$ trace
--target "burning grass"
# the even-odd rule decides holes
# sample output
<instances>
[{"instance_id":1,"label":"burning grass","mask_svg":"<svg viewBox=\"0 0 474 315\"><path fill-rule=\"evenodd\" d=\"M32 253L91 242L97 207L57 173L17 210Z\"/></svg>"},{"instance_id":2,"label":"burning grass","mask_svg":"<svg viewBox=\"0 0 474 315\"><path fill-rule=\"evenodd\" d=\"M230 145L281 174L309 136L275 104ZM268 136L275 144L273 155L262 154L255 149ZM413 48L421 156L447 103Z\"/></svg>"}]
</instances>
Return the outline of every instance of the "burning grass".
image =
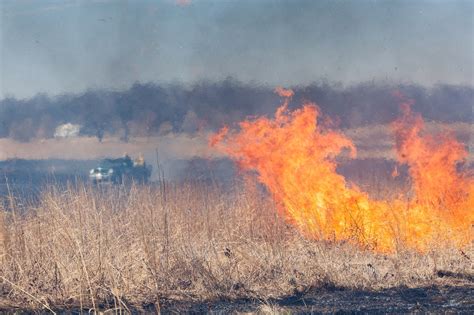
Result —
<instances>
[{"instance_id":1,"label":"burning grass","mask_svg":"<svg viewBox=\"0 0 474 315\"><path fill-rule=\"evenodd\" d=\"M0 250L0 308L45 309L86 309L133 310L165 307L167 301L184 302L248 299L263 302L279 297L297 294L311 289L323 292L335 288L358 290L376 290L395 287L412 287L469 283L468 276L473 274L474 248L472 244L462 249L444 248L420 253L402 247L389 255L361 249L347 242L307 240L300 232L277 215L273 202L261 190L237 185L232 189L198 183L173 185L162 182L160 186L111 187L102 189L81 185L62 189L51 187L45 190L37 204L25 205L11 196L3 203L9 208L1 210Z\"/></svg>"},{"instance_id":2,"label":"burning grass","mask_svg":"<svg viewBox=\"0 0 474 315\"><path fill-rule=\"evenodd\" d=\"M474 178L467 169L461 170L459 166L465 163L468 153L464 145L448 130L443 130L434 135L427 133L422 116L411 111L412 102L400 95L402 115L391 124L395 140L398 163L408 167L411 183L411 194L388 200L374 200L354 183L348 183L345 177L336 172L338 164L336 157L345 155L355 159L357 152L354 142L340 131L334 128L334 124L328 117L324 117L316 104L306 101L301 108L293 111L288 110L288 104L294 92L280 88L275 91L284 98L284 103L276 112L274 118L260 117L243 121L234 129L224 128L210 139L210 145L215 146L236 162L242 170L256 173L259 181L267 188L279 207L280 212L310 239L348 241L356 245L386 253L395 251L400 246L425 251L451 243L461 248L474 241L473 227L474 221ZM399 172L395 169L392 176L397 177Z\"/></svg>"}]
</instances>

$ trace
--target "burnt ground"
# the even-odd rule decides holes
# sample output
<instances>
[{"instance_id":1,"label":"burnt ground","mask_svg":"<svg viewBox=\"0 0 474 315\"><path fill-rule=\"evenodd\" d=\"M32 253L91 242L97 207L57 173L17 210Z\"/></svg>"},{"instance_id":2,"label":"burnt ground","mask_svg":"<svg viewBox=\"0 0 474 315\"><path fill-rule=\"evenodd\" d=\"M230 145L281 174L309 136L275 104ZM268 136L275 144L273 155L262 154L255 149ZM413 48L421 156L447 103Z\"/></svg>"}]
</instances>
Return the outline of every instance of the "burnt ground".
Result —
<instances>
[{"instance_id":1,"label":"burnt ground","mask_svg":"<svg viewBox=\"0 0 474 315\"><path fill-rule=\"evenodd\" d=\"M414 288L395 288L378 291L346 290L338 288L310 289L305 292L280 298L259 301L255 300L220 301L205 303L180 303L166 302L161 304L161 311L167 313L182 312L201 313L214 312L218 313L239 312L261 312L273 310L278 313L337 313L341 314L350 313L405 313L448 312L474 314L474 285L467 286L453 286Z\"/></svg>"},{"instance_id":2,"label":"burnt ground","mask_svg":"<svg viewBox=\"0 0 474 315\"><path fill-rule=\"evenodd\" d=\"M330 314L401 313L445 313L468 314L474 314L474 283L452 286L437 286L414 288L400 287L376 291L354 290L330 287L322 288L313 288L284 297L258 300L254 299L221 300L195 302L189 301L163 300L159 303L144 305L140 307L127 306L132 313L156 313L171 314L184 313L197 314L212 313L216 314L239 313L269 313L314 314ZM26 314L34 312L18 305L2 303L0 297L0 314L5 313ZM73 305L54 309L58 314L79 314L81 310ZM90 312L87 308L83 312Z\"/></svg>"}]
</instances>

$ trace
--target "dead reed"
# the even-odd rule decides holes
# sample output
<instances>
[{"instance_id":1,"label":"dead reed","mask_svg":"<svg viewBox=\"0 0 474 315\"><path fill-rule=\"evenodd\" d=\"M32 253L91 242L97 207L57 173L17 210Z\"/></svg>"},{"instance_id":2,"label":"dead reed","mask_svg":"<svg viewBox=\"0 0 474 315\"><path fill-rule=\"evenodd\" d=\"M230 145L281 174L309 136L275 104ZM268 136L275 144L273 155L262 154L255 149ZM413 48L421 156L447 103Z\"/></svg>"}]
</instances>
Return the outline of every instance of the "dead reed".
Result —
<instances>
[{"instance_id":1,"label":"dead reed","mask_svg":"<svg viewBox=\"0 0 474 315\"><path fill-rule=\"evenodd\" d=\"M355 248L348 244L316 242L306 239L279 217L272 202L257 189L242 189L240 184L228 190L213 184L191 183L175 185L163 182L157 186L103 187L97 188L80 184L59 188L51 185L42 193L39 201L20 207L18 199L11 196L3 201L0 211L0 297L0 305L18 305L30 309L66 309L70 308L127 310L152 304L158 308L162 300L200 301L205 300L246 298L264 301L269 298L301 292L310 288L378 289L399 286L414 286L446 283L448 278L438 278L437 272L441 270L459 274L473 274L474 251L472 247L465 250L447 249L421 254L402 250L392 255L383 255Z\"/></svg>"}]
</instances>

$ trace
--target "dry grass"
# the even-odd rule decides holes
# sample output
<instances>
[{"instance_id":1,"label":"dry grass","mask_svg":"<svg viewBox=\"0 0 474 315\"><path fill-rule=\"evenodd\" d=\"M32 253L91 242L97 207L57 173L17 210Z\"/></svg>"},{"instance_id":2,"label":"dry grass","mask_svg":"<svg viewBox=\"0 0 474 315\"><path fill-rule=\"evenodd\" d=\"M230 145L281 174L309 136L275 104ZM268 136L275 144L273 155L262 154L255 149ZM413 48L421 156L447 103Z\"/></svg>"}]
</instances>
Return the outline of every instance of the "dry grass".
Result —
<instances>
[{"instance_id":1,"label":"dry grass","mask_svg":"<svg viewBox=\"0 0 474 315\"><path fill-rule=\"evenodd\" d=\"M324 243L307 240L275 214L275 206L262 194L257 191L243 193L244 189L225 190L216 186L199 184L165 185L140 187L98 189L80 185L63 189L51 187L43 193L38 203L23 207L13 198L4 199L4 209L0 211L0 293L6 306L20 305L27 309L67 308L127 310L153 304L158 309L161 302L168 300L194 301L247 298L258 300L265 305L269 299L315 288L379 289L388 287L429 285L451 280L439 279L436 274L438 270L464 274L473 272L474 249L470 248L463 252L451 249L421 254L406 251L387 256L357 249L347 244ZM273 313L272 306L262 306L261 313Z\"/></svg>"}]
</instances>

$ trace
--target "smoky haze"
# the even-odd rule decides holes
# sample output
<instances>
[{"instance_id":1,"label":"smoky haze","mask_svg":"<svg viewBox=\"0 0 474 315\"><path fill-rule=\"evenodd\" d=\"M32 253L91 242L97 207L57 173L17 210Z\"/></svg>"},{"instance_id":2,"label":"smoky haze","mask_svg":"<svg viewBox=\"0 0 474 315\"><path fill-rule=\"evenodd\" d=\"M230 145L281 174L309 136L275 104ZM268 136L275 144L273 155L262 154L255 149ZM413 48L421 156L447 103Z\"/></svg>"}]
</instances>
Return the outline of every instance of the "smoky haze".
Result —
<instances>
[{"instance_id":1,"label":"smoky haze","mask_svg":"<svg viewBox=\"0 0 474 315\"><path fill-rule=\"evenodd\" d=\"M127 89L119 90L95 89L79 94L50 95L40 94L28 99L6 98L0 101L0 160L8 160L0 166L0 172L15 174L14 178L26 178L32 182L36 176L28 169L22 177L17 172L27 166L35 165L39 179L52 172L56 179L87 174L88 168L104 157L120 157L126 152L133 157L143 154L147 162L153 166L152 181L158 177L156 163L158 159L167 177L174 180L182 180L188 177L210 179L220 178L223 183L231 178L234 170L231 162L207 147L208 135L225 125L233 126L244 119L262 115L272 116L283 100L274 93L274 87L248 84L230 78L219 82L203 81L193 85L176 84L136 83ZM368 82L346 87L323 83L292 87L295 93L289 105L291 109L298 108L306 101L315 102L321 108L323 115L330 118L357 146L359 160L342 164L340 171L360 184L364 184L364 175L376 168L373 178L390 175L394 167L393 136L387 125L399 115L399 92L414 101L413 109L423 115L427 122L428 132L436 132L447 127L455 131L458 137L470 150L468 161L471 165L474 160L471 147L474 139L472 124L474 88L460 85L439 85L429 88L418 85L395 85ZM78 133L64 138L57 135L57 128L67 124L77 126ZM60 173L66 165L70 173ZM15 161L19 158L33 162ZM372 181L363 185L372 186Z\"/></svg>"},{"instance_id":2,"label":"smoky haze","mask_svg":"<svg viewBox=\"0 0 474 315\"><path fill-rule=\"evenodd\" d=\"M408 84L412 83L430 86L440 83L473 86L473 19L474 3L470 1L376 1L248 0L225 1L209 0L188 1L186 6L174 0L152 1L93 0L89 1L63 0L21 1L5 0L0 2L0 98L9 97L28 98L40 93L52 95L79 93L91 88L126 89L136 81L162 83L177 82L192 85L202 80L218 82L229 76L246 83L291 86L306 86L316 81L340 82L347 87L369 81Z\"/></svg>"}]
</instances>

